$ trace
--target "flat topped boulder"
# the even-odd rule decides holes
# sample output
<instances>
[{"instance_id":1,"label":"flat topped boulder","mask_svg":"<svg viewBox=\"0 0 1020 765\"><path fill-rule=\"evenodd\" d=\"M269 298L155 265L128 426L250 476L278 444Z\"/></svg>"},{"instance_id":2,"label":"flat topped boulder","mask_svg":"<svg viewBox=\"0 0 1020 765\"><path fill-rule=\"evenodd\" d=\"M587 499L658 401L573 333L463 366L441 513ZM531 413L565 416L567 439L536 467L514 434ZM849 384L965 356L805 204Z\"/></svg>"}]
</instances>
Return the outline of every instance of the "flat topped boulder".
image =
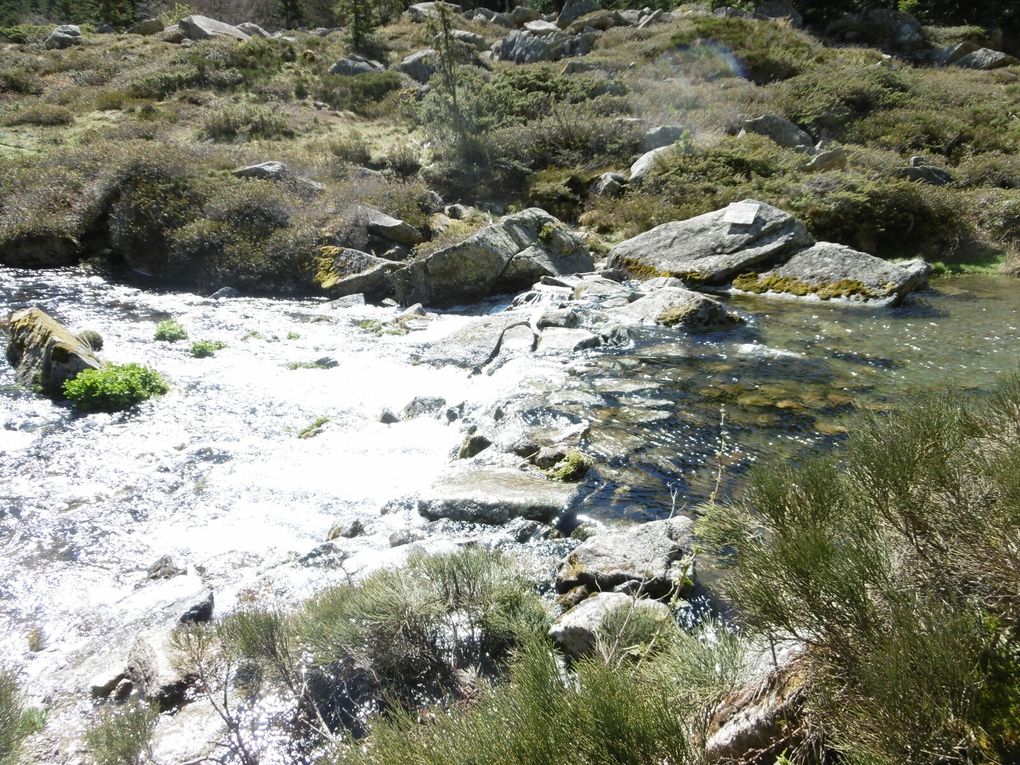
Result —
<instances>
[{"instance_id":1,"label":"flat topped boulder","mask_svg":"<svg viewBox=\"0 0 1020 765\"><path fill-rule=\"evenodd\" d=\"M287 176L289 169L285 163L279 161L272 160L238 168L233 171L233 176L241 178L251 178L265 180L279 180Z\"/></svg>"},{"instance_id":2,"label":"flat topped boulder","mask_svg":"<svg viewBox=\"0 0 1020 765\"><path fill-rule=\"evenodd\" d=\"M388 275L401 265L396 262L376 257L370 254L350 248L327 247L322 249L322 256L317 274L317 281L330 297L337 298L358 294L370 297L387 297L392 294L393 288Z\"/></svg>"},{"instance_id":3,"label":"flat topped boulder","mask_svg":"<svg viewBox=\"0 0 1020 765\"><path fill-rule=\"evenodd\" d=\"M51 398L63 399L63 384L84 370L101 368L101 363L89 345L56 320L38 308L34 307L15 311L10 317L8 329L10 339L7 348L7 357L22 384L37 386Z\"/></svg>"},{"instance_id":4,"label":"flat topped boulder","mask_svg":"<svg viewBox=\"0 0 1020 765\"><path fill-rule=\"evenodd\" d=\"M902 264L892 263L842 245L820 241L811 247L796 253L778 267L761 274L747 274L735 279L733 285L737 289L759 293L772 293L823 299L843 299L858 302L898 303L907 294L926 285L932 268L921 259Z\"/></svg>"},{"instance_id":5,"label":"flat topped boulder","mask_svg":"<svg viewBox=\"0 0 1020 765\"><path fill-rule=\"evenodd\" d=\"M459 466L437 480L418 500L418 511L429 520L444 518L457 521L491 524L504 524L516 518L524 518L548 523L569 509L577 495L577 485L552 481L541 475L516 470L492 467L480 469L470 466L463 468Z\"/></svg>"},{"instance_id":6,"label":"flat topped boulder","mask_svg":"<svg viewBox=\"0 0 1020 765\"><path fill-rule=\"evenodd\" d=\"M701 330L726 327L741 322L740 318L728 310L718 301L706 295L680 287L664 287L608 312L613 318L625 324L645 324L690 330Z\"/></svg>"},{"instance_id":7,"label":"flat topped boulder","mask_svg":"<svg viewBox=\"0 0 1020 765\"><path fill-rule=\"evenodd\" d=\"M610 251L609 262L611 267L623 269L634 277L673 276L690 285L723 285L735 276L776 263L785 256L813 244L813 238L802 223L789 214L772 206L753 200L745 200L722 209L686 220L667 223L617 245Z\"/></svg>"},{"instance_id":8,"label":"flat topped boulder","mask_svg":"<svg viewBox=\"0 0 1020 765\"><path fill-rule=\"evenodd\" d=\"M986 48L980 48L957 58L953 63L958 67L982 70L991 70L1011 66L1020 65L1020 60L1006 53Z\"/></svg>"},{"instance_id":9,"label":"flat topped boulder","mask_svg":"<svg viewBox=\"0 0 1020 765\"><path fill-rule=\"evenodd\" d=\"M361 74L382 72L386 68L380 63L356 54L350 54L338 60L330 68L328 73L346 76L355 76Z\"/></svg>"},{"instance_id":10,"label":"flat topped boulder","mask_svg":"<svg viewBox=\"0 0 1020 765\"><path fill-rule=\"evenodd\" d=\"M607 531L590 538L577 547L562 563L556 577L556 589L562 593L579 586L606 591L631 583L640 585L644 593L654 597L662 597L675 589L682 591L688 588L694 576L694 523L684 516L638 524L619 531Z\"/></svg>"},{"instance_id":11,"label":"flat topped boulder","mask_svg":"<svg viewBox=\"0 0 1020 765\"><path fill-rule=\"evenodd\" d=\"M547 275L558 275L591 271L594 266L592 255L581 238L544 210L532 208L507 216L462 241L410 264L392 274L397 299L404 305L453 305L472 302L492 294L525 288Z\"/></svg>"},{"instance_id":12,"label":"flat topped boulder","mask_svg":"<svg viewBox=\"0 0 1020 765\"><path fill-rule=\"evenodd\" d=\"M568 656L575 659L591 654L595 649L607 618L619 611L626 613L639 611L644 615L658 621L662 624L669 624L672 618L669 608L664 604L654 600L638 599L622 593L604 592L588 598L561 616L550 628L548 632L549 638Z\"/></svg>"},{"instance_id":13,"label":"flat topped boulder","mask_svg":"<svg viewBox=\"0 0 1020 765\"><path fill-rule=\"evenodd\" d=\"M199 15L192 15L182 18L178 25L185 38L197 41L219 37L229 37L241 40L249 40L251 36L236 27L211 18Z\"/></svg>"},{"instance_id":14,"label":"flat topped boulder","mask_svg":"<svg viewBox=\"0 0 1020 765\"><path fill-rule=\"evenodd\" d=\"M811 136L794 123L776 115L764 115L757 118L746 120L742 124L742 128L746 131L767 137L779 145L789 148L795 148L801 145L812 146L814 142Z\"/></svg>"}]
</instances>

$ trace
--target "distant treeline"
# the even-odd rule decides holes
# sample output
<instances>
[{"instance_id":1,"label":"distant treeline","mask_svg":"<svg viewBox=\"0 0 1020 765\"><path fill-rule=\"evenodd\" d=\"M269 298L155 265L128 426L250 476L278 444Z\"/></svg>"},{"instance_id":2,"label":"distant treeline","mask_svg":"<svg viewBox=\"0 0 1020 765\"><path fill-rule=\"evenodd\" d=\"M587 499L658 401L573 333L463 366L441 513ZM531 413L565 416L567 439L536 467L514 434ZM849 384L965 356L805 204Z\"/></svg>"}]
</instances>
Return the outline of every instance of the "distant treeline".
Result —
<instances>
[{"instance_id":1,"label":"distant treeline","mask_svg":"<svg viewBox=\"0 0 1020 765\"><path fill-rule=\"evenodd\" d=\"M337 22L334 0L192 0L185 2L170 0L0 0L0 27L29 22L58 22L69 23L102 22L121 28L135 20L163 14L173 16L192 11L234 22L253 21L274 26L334 26ZM1008 31L1020 28L1020 3L1016 0L800 0L793 3L810 24L822 25L843 14L877 8L907 11L926 24L996 26ZM559 10L564 0L483 0L479 2L461 1L464 6L485 6L501 11L518 4L530 5L545 12ZM665 8L674 5L668 0L606 0L605 5L618 8L656 6ZM756 0L714 0L709 4L716 7L730 5L751 9L757 4ZM391 0L373 0L389 5Z\"/></svg>"}]
</instances>

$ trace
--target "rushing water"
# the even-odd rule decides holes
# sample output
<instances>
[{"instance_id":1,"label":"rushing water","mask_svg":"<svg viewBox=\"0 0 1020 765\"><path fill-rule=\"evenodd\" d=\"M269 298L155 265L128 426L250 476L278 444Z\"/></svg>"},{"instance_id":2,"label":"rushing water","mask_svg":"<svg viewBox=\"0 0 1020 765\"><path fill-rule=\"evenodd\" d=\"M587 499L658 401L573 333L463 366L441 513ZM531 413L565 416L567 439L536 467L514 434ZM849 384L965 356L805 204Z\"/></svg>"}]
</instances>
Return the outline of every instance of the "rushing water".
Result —
<instances>
[{"instance_id":1,"label":"rushing water","mask_svg":"<svg viewBox=\"0 0 1020 765\"><path fill-rule=\"evenodd\" d=\"M173 381L171 393L125 414L82 416L20 388L6 364L0 372L0 651L26 667L33 697L55 699L72 691L88 707L82 689L89 675L114 663L139 627L165 618L199 588L215 589L218 611L247 596L289 600L333 580L400 557L386 542L389 532L420 522L407 514L379 515L388 501L420 492L449 462L463 436L462 424L426 416L389 426L378 421L383 408L399 410L415 396L440 396L467 412L527 394L533 403L522 416L587 429L583 445L600 466L582 510L601 519L652 517L668 512L673 499L692 505L711 492L720 474L728 491L756 460L838 443L842 419L858 405L881 409L895 405L915 386L951 380L980 391L1020 363L1020 292L1013 281L994 277L953 277L897 309L740 297L730 302L750 319L745 328L694 338L654 330L633 348L509 364L494 374L470 376L464 370L415 364L416 350L472 320L455 314L433 315L408 336L376 335L359 327L361 320L393 318L397 309L369 307L338 309L319 302L259 299L211 300L188 294L140 291L79 270L31 272L0 269L0 316L25 305L38 305L73 328L99 330L105 339L104 358L156 366ZM193 339L223 340L228 347L207 359L192 359L185 344L153 343L154 324L170 315L184 323ZM354 518L364 519L370 534L345 544L343 567L324 541L331 525ZM159 583L145 582L145 568L164 553L190 568L193 575ZM299 432L319 417L330 418L317 437L300 439ZM329 356L337 362L331 369L290 367ZM28 635L41 635L42 650L30 651Z\"/></svg>"}]
</instances>

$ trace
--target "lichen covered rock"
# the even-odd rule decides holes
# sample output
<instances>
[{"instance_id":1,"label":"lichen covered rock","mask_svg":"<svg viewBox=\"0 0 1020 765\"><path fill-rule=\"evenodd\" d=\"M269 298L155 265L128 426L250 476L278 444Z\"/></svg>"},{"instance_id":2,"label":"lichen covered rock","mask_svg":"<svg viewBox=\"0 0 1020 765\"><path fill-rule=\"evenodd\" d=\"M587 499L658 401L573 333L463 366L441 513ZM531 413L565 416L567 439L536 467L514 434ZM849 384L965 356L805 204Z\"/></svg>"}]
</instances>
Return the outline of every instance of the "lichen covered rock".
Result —
<instances>
[{"instance_id":1,"label":"lichen covered rock","mask_svg":"<svg viewBox=\"0 0 1020 765\"><path fill-rule=\"evenodd\" d=\"M103 365L89 345L56 320L38 308L33 307L14 312L11 316L8 325L9 339L6 356L22 382L37 388L52 398L63 398L63 384L87 369L98 369Z\"/></svg>"}]
</instances>

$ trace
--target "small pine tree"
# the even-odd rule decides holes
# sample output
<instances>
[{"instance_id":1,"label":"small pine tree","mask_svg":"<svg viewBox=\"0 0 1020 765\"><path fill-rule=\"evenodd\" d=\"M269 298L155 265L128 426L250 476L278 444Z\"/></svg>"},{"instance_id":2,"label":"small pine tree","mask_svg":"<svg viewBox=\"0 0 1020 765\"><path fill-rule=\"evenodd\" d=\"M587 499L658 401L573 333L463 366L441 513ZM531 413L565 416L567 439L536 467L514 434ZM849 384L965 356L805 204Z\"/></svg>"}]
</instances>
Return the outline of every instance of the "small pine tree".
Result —
<instances>
[{"instance_id":1,"label":"small pine tree","mask_svg":"<svg viewBox=\"0 0 1020 765\"><path fill-rule=\"evenodd\" d=\"M277 14L283 26L289 29L295 29L304 25L305 21L304 7L301 0L277 0Z\"/></svg>"},{"instance_id":2,"label":"small pine tree","mask_svg":"<svg viewBox=\"0 0 1020 765\"><path fill-rule=\"evenodd\" d=\"M114 27L122 27L127 26L133 22L135 17L135 10L133 0L99 0L98 9L98 19Z\"/></svg>"}]
</instances>

